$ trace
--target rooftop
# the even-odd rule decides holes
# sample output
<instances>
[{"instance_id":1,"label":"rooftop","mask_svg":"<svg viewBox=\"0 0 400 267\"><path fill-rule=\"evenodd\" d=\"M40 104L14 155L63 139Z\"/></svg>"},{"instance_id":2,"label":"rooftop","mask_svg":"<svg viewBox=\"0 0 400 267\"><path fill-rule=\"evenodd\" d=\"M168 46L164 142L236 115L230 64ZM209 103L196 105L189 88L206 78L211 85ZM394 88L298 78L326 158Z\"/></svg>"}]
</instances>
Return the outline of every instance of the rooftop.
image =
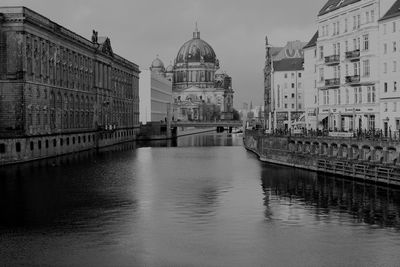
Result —
<instances>
[{"instance_id":1,"label":"rooftop","mask_svg":"<svg viewBox=\"0 0 400 267\"><path fill-rule=\"evenodd\" d=\"M400 0L397 0L392 6L380 20L381 21L385 20L399 16L400 16Z\"/></svg>"},{"instance_id":2,"label":"rooftop","mask_svg":"<svg viewBox=\"0 0 400 267\"><path fill-rule=\"evenodd\" d=\"M274 71L289 71L304 70L303 63L304 63L304 59L302 58L288 58L277 61L274 61L273 63Z\"/></svg>"},{"instance_id":3,"label":"rooftop","mask_svg":"<svg viewBox=\"0 0 400 267\"><path fill-rule=\"evenodd\" d=\"M311 48L312 47L316 46L317 41L319 34L318 30L311 39L304 47L303 49Z\"/></svg>"},{"instance_id":4,"label":"rooftop","mask_svg":"<svg viewBox=\"0 0 400 267\"><path fill-rule=\"evenodd\" d=\"M328 0L328 1L319 12L318 16L320 16L324 15L333 11L360 1L362 0Z\"/></svg>"}]
</instances>

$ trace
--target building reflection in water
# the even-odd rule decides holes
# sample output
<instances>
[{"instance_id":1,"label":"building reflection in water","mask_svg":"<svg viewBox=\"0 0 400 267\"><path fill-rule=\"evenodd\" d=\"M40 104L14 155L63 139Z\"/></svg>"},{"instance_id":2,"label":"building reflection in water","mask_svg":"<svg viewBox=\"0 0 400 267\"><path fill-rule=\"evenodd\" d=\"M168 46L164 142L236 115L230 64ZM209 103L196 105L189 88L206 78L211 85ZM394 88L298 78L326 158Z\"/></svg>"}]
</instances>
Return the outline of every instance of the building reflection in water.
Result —
<instances>
[{"instance_id":1,"label":"building reflection in water","mask_svg":"<svg viewBox=\"0 0 400 267\"><path fill-rule=\"evenodd\" d=\"M318 220L329 220L329 216L346 216L346 219L358 224L361 223L382 227L392 227L400 230L400 189L392 189L388 187L381 186L330 176L314 173L297 169L284 168L272 165L263 168L262 173L262 187L264 194L265 217L268 221L280 216L275 214L271 206L272 201L284 200L293 203L299 204L314 213Z\"/></svg>"}]
</instances>

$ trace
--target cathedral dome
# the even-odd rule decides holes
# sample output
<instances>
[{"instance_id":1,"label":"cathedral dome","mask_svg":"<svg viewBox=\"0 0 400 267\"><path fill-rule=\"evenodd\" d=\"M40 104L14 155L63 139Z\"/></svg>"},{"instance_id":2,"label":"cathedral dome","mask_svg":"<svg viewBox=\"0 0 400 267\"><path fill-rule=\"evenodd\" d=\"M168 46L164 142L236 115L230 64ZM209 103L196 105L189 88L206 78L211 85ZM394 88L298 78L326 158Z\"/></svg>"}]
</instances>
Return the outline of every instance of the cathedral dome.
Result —
<instances>
[{"instance_id":1,"label":"cathedral dome","mask_svg":"<svg viewBox=\"0 0 400 267\"><path fill-rule=\"evenodd\" d=\"M176 58L176 63L193 62L197 62L216 63L216 55L212 47L206 42L200 38L200 32L196 29L193 34L193 38L182 45L182 47L180 48Z\"/></svg>"}]
</instances>

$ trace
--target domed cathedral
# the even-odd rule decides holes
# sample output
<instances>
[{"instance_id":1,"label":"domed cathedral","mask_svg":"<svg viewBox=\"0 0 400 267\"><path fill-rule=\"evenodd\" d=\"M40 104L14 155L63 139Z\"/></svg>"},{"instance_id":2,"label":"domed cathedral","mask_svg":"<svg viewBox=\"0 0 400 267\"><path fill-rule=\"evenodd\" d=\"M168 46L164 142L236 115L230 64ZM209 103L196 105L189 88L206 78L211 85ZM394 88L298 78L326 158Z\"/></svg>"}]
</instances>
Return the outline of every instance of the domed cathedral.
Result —
<instances>
[{"instance_id":1,"label":"domed cathedral","mask_svg":"<svg viewBox=\"0 0 400 267\"><path fill-rule=\"evenodd\" d=\"M168 66L165 72L167 77L172 77L172 85L174 101L174 115L175 119L184 120L229 120L233 118L233 100L232 79L225 73L219 71L219 62L213 49L209 44L200 38L200 33L197 28L193 33L193 38L182 45L178 52L173 66Z\"/></svg>"}]
</instances>

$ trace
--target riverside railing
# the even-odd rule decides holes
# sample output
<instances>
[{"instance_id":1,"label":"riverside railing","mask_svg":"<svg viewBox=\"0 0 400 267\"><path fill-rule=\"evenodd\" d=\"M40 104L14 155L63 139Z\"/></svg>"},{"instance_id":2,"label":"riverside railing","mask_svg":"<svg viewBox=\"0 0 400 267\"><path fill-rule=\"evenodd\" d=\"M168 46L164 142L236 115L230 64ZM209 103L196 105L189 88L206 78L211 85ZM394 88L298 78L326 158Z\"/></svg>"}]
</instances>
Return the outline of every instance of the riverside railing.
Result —
<instances>
[{"instance_id":1,"label":"riverside railing","mask_svg":"<svg viewBox=\"0 0 400 267\"><path fill-rule=\"evenodd\" d=\"M400 142L400 131L393 131L390 129L386 131L380 129L370 130L358 130L354 131L322 130L310 130L300 129L296 130L280 129L275 129L268 131L263 132L260 130L257 131L262 133L261 134L269 136L284 137L298 136L299 137L324 137L339 138L375 141L379 141ZM254 130L251 131L254 132Z\"/></svg>"}]
</instances>

